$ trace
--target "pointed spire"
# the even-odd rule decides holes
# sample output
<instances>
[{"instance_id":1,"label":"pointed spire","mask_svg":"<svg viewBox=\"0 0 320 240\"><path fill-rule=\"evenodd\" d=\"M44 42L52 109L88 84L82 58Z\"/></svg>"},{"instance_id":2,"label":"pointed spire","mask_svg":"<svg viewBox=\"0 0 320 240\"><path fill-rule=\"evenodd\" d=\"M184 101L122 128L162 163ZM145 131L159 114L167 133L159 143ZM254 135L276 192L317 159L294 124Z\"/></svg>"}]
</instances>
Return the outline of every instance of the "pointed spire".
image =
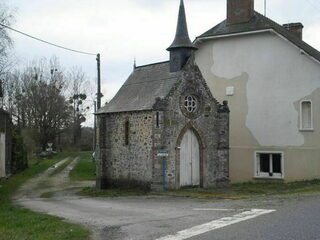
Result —
<instances>
[{"instance_id":1,"label":"pointed spire","mask_svg":"<svg viewBox=\"0 0 320 240\"><path fill-rule=\"evenodd\" d=\"M169 51L175 48L196 48L192 43L189 37L187 25L185 10L184 4L183 0L180 1L180 6L179 11L178 20L175 38L173 42L167 50L169 50Z\"/></svg>"},{"instance_id":2,"label":"pointed spire","mask_svg":"<svg viewBox=\"0 0 320 240\"><path fill-rule=\"evenodd\" d=\"M197 49L190 40L188 32L186 17L185 11L184 4L183 0L181 0L180 3L177 28L175 38L173 42L169 48L167 49L170 53L170 72L176 72L181 70L195 50L197 50Z\"/></svg>"}]
</instances>

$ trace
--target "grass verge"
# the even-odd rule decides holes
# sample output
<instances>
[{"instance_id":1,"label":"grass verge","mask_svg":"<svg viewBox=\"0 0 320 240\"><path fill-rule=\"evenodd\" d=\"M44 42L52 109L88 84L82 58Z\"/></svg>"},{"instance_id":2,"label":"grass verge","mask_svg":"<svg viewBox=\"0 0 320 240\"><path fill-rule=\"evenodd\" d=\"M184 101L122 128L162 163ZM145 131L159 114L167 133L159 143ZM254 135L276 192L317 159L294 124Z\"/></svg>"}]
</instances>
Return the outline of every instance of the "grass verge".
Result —
<instances>
[{"instance_id":1,"label":"grass verge","mask_svg":"<svg viewBox=\"0 0 320 240\"><path fill-rule=\"evenodd\" d=\"M96 179L96 175L95 174L96 168L95 164L92 160L92 152L81 152L81 153L77 155L81 158L80 159L78 163L71 171L69 175L71 180L94 180Z\"/></svg>"},{"instance_id":2,"label":"grass verge","mask_svg":"<svg viewBox=\"0 0 320 240\"><path fill-rule=\"evenodd\" d=\"M44 192L46 193L42 193L40 196L40 198L51 198L55 195L54 194L53 192Z\"/></svg>"},{"instance_id":3,"label":"grass verge","mask_svg":"<svg viewBox=\"0 0 320 240\"><path fill-rule=\"evenodd\" d=\"M50 175L51 176L53 176L62 172L74 159L75 158L71 158L69 159L55 169Z\"/></svg>"},{"instance_id":4,"label":"grass verge","mask_svg":"<svg viewBox=\"0 0 320 240\"><path fill-rule=\"evenodd\" d=\"M273 196L280 195L301 194L315 192L320 192L320 180L316 179L315 180L305 181L301 181L289 183L280 183L282 182L274 183L267 182L255 183L251 182L239 184L232 184L228 186L221 187L217 187L205 189L199 188L190 188L178 190L171 190L163 194L175 196L196 197L204 198L227 199L241 199L258 197Z\"/></svg>"},{"instance_id":5,"label":"grass verge","mask_svg":"<svg viewBox=\"0 0 320 240\"><path fill-rule=\"evenodd\" d=\"M209 188L205 189L201 188L185 188L178 190L169 190L166 192L147 192L141 189L136 188L130 189L111 188L106 190L98 190L93 187L88 187L81 190L77 195L95 197L114 197L131 196L154 195L163 195L181 197L203 198L214 199L230 199L234 200L252 198L283 195L298 194L303 194L319 192L320 194L320 179L314 179L316 180L294 182L290 183L283 183L279 182L275 183L266 182L256 183L251 182L239 184L231 184L227 186Z\"/></svg>"},{"instance_id":6,"label":"grass verge","mask_svg":"<svg viewBox=\"0 0 320 240\"><path fill-rule=\"evenodd\" d=\"M148 192L138 189L118 189L114 188L103 190L98 190L94 187L86 187L76 194L83 196L96 197L116 197L135 196L143 196L148 195Z\"/></svg>"},{"instance_id":7,"label":"grass verge","mask_svg":"<svg viewBox=\"0 0 320 240\"><path fill-rule=\"evenodd\" d=\"M36 213L21 207L11 205L13 195L18 188L29 179L45 170L62 159L70 155L69 153L62 153L50 159L39 161L31 167L23 172L12 177L8 180L0 182L0 240L57 240L55 239L64 240L84 240L89 239L90 231L80 226L63 221L61 218L49 216L44 214Z\"/></svg>"}]
</instances>

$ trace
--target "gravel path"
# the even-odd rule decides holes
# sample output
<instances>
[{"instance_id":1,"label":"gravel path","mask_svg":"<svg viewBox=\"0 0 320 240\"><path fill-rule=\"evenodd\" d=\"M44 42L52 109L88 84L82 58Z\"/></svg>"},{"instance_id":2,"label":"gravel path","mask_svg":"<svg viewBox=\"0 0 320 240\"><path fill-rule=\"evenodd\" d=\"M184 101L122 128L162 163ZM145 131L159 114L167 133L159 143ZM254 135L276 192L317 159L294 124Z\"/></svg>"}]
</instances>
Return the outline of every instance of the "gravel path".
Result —
<instances>
[{"instance_id":1,"label":"gravel path","mask_svg":"<svg viewBox=\"0 0 320 240\"><path fill-rule=\"evenodd\" d=\"M52 176L50 176L54 170L71 158L66 158L57 163L48 169L44 172L31 179L20 188L14 196L14 200L17 202L30 199L35 199L40 198L41 195L45 193L51 192L54 194L53 197L66 196L73 196L75 192L84 187L94 185L94 181L70 181L69 176L70 172L78 162L79 158L77 157L61 172Z\"/></svg>"}]
</instances>

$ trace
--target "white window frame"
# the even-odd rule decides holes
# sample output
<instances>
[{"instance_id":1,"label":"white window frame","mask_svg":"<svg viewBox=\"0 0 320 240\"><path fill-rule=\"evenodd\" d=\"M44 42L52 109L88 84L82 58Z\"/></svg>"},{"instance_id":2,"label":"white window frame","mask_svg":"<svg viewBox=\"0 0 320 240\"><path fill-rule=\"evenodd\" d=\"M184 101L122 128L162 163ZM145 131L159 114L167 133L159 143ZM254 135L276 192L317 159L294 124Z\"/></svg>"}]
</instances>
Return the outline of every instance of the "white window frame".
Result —
<instances>
[{"instance_id":1,"label":"white window frame","mask_svg":"<svg viewBox=\"0 0 320 240\"><path fill-rule=\"evenodd\" d=\"M311 100L307 99L308 100L304 100L300 101L300 131L314 131L313 122L313 104ZM303 128L302 117L302 104L304 103L310 103L311 109L311 127L309 128Z\"/></svg>"},{"instance_id":2,"label":"white window frame","mask_svg":"<svg viewBox=\"0 0 320 240\"><path fill-rule=\"evenodd\" d=\"M255 158L254 156L255 162L255 168L254 177L257 178L277 179L284 179L284 152L280 151L255 151ZM260 172L260 159L258 156L258 154L281 154L281 168L282 172L281 174L277 173L273 173L273 174L271 177L269 173L264 172ZM272 169L272 158L269 157L270 163L270 169Z\"/></svg>"}]
</instances>

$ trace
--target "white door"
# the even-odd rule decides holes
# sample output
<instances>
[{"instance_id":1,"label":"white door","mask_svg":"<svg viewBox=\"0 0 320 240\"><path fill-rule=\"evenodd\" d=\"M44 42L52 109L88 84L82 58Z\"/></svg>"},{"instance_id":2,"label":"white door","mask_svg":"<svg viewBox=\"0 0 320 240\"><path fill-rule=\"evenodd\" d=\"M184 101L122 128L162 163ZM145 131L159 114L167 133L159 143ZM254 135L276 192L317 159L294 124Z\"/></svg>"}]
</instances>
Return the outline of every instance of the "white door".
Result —
<instances>
[{"instance_id":1,"label":"white door","mask_svg":"<svg viewBox=\"0 0 320 240\"><path fill-rule=\"evenodd\" d=\"M5 135L4 133L0 133L0 177L4 177L6 176L5 171L5 155L6 157L5 150Z\"/></svg>"},{"instance_id":2,"label":"white door","mask_svg":"<svg viewBox=\"0 0 320 240\"><path fill-rule=\"evenodd\" d=\"M180 148L180 186L195 186L200 185L200 164L199 157L200 159L199 143L197 137L192 130L188 130L185 134L182 140Z\"/></svg>"}]
</instances>

